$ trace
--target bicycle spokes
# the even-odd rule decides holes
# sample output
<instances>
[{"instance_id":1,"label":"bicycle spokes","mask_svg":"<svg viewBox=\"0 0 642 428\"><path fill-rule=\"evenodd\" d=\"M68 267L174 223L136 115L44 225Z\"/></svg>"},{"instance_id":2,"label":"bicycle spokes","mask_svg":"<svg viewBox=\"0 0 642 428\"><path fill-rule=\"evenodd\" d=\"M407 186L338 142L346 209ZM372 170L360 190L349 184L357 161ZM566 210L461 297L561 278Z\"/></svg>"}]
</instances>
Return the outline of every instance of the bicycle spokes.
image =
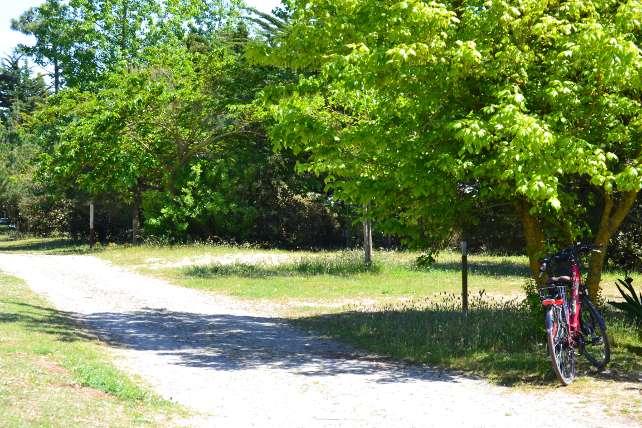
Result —
<instances>
[{"instance_id":1,"label":"bicycle spokes","mask_svg":"<svg viewBox=\"0 0 642 428\"><path fill-rule=\"evenodd\" d=\"M588 298L585 298L583 307L580 318L581 325L580 350L591 364L598 369L604 368L610 359L610 346L604 322L601 315L593 305Z\"/></svg>"},{"instance_id":2,"label":"bicycle spokes","mask_svg":"<svg viewBox=\"0 0 642 428\"><path fill-rule=\"evenodd\" d=\"M576 372L575 363L576 359L573 340L570 334L569 328L564 311L561 306L552 306L547 314L550 324L547 333L548 338L549 350L553 367L556 374L563 384L567 385L573 381Z\"/></svg>"}]
</instances>

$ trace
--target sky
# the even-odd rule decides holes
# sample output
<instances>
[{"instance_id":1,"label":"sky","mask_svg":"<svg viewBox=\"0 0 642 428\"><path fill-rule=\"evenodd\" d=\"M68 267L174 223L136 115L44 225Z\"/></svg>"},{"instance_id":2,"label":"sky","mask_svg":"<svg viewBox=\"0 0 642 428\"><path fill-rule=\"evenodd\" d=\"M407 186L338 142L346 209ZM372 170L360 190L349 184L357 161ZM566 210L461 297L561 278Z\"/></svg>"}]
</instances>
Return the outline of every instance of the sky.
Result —
<instances>
[{"instance_id":1,"label":"sky","mask_svg":"<svg viewBox=\"0 0 642 428\"><path fill-rule=\"evenodd\" d=\"M0 58L7 56L18 43L30 44L30 39L22 34L11 30L11 20L20 16L23 12L31 7L41 4L44 0L0 0ZM246 0L247 4L265 12L269 12L275 7L280 4L280 0Z\"/></svg>"}]
</instances>

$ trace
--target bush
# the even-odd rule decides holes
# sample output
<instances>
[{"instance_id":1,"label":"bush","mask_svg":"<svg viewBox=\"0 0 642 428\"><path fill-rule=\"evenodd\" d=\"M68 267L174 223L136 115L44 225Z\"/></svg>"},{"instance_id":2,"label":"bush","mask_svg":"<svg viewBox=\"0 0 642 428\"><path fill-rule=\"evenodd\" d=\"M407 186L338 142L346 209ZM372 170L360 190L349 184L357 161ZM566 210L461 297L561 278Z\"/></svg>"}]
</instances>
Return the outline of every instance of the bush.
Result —
<instances>
[{"instance_id":1,"label":"bush","mask_svg":"<svg viewBox=\"0 0 642 428\"><path fill-rule=\"evenodd\" d=\"M609 304L621 310L631 318L635 320L639 323L642 323L642 292L637 293L632 284L633 279L628 276L623 279L618 279L616 283L617 288L624 300L624 302L616 302L610 301Z\"/></svg>"},{"instance_id":2,"label":"bush","mask_svg":"<svg viewBox=\"0 0 642 428\"><path fill-rule=\"evenodd\" d=\"M215 264L207 266L197 266L186 268L186 275L197 277L214 277L235 276L249 278L262 278L278 276L292 276L303 275L307 276L324 275L346 276L370 272L377 272L381 269L378 264L365 265L362 254L355 252L345 252L337 256L328 256L324 255L308 257L303 257L293 262L274 264L259 263L255 264L243 263L221 264Z\"/></svg>"}]
</instances>

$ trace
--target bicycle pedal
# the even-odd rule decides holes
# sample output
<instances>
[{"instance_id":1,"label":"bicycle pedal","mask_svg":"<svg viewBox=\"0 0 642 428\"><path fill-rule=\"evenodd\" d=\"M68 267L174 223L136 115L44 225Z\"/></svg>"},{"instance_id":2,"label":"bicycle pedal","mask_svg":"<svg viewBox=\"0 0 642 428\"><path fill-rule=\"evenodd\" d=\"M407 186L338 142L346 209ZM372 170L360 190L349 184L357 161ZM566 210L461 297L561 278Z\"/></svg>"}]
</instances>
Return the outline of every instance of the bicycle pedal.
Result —
<instances>
[{"instance_id":1,"label":"bicycle pedal","mask_svg":"<svg viewBox=\"0 0 642 428\"><path fill-rule=\"evenodd\" d=\"M602 345L603 343L603 338L599 336L597 336L591 339L591 344L594 345Z\"/></svg>"}]
</instances>

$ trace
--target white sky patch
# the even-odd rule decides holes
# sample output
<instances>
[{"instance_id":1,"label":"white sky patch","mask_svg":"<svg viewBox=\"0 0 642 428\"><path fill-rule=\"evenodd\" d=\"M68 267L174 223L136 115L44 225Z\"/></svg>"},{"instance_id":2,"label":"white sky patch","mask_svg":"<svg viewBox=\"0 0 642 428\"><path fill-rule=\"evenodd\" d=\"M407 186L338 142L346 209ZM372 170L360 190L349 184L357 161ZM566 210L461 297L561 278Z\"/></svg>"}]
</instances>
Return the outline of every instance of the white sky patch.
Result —
<instances>
[{"instance_id":1,"label":"white sky patch","mask_svg":"<svg viewBox=\"0 0 642 428\"><path fill-rule=\"evenodd\" d=\"M11 29L11 20L18 17L29 8L42 4L45 0L0 0L0 58L3 58L10 54L19 43L29 44L33 42L33 39ZM269 12L274 8L280 5L280 0L246 0L247 4L265 12Z\"/></svg>"},{"instance_id":2,"label":"white sky patch","mask_svg":"<svg viewBox=\"0 0 642 428\"><path fill-rule=\"evenodd\" d=\"M44 0L0 0L0 57L3 58L10 54L15 47L20 43L28 44L32 43L33 39L22 34L22 33L11 30L11 20L20 16L25 11L34 6L42 4Z\"/></svg>"}]
</instances>

